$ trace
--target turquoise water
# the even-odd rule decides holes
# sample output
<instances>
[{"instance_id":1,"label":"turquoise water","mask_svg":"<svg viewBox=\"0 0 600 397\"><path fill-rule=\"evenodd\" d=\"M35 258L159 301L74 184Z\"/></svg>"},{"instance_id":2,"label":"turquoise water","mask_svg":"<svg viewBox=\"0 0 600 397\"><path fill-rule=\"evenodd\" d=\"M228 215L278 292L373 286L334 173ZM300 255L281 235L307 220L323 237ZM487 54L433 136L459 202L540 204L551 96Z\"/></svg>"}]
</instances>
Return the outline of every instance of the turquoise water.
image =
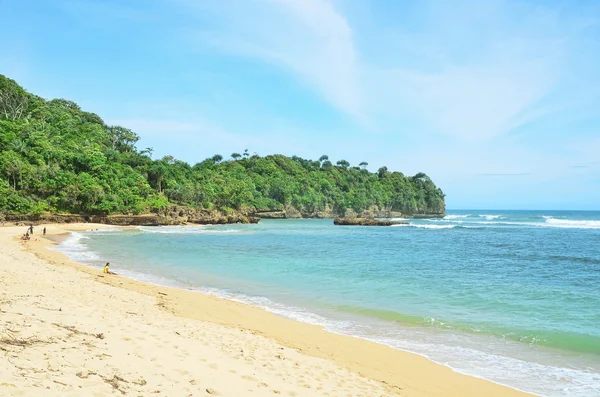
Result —
<instances>
[{"instance_id":1,"label":"turquoise water","mask_svg":"<svg viewBox=\"0 0 600 397\"><path fill-rule=\"evenodd\" d=\"M409 220L409 226L375 228L334 226L331 220L264 220L256 225L139 228L126 231L98 231L75 234L59 248L77 260L97 267L109 260L115 272L145 281L202 291L260 306L284 316L321 325L333 332L353 335L424 355L459 371L546 396L600 396L600 212L468 211L449 211L447 218L432 220Z\"/></svg>"}]
</instances>

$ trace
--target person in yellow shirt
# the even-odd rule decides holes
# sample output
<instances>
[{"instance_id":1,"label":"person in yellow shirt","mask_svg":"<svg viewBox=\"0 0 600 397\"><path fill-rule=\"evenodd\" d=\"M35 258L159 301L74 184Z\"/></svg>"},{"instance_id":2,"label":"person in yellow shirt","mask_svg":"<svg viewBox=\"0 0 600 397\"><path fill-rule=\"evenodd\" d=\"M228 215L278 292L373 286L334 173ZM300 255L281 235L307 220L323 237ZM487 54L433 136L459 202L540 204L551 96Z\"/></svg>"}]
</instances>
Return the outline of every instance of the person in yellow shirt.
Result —
<instances>
[{"instance_id":1,"label":"person in yellow shirt","mask_svg":"<svg viewBox=\"0 0 600 397\"><path fill-rule=\"evenodd\" d=\"M112 275L117 274L112 272L109 269L110 263L107 262L103 270L103 273L106 274L114 274Z\"/></svg>"}]
</instances>

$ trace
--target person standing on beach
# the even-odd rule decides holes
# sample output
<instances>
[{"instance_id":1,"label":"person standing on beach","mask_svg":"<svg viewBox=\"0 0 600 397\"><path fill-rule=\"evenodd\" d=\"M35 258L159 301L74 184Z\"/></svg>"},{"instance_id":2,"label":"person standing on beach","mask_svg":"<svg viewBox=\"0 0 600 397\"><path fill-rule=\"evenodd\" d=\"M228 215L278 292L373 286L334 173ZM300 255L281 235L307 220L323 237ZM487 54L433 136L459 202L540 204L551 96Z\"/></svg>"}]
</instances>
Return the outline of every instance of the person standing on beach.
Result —
<instances>
[{"instance_id":1,"label":"person standing on beach","mask_svg":"<svg viewBox=\"0 0 600 397\"><path fill-rule=\"evenodd\" d=\"M33 235L33 224L31 225L30 226L29 230L31 235Z\"/></svg>"},{"instance_id":2,"label":"person standing on beach","mask_svg":"<svg viewBox=\"0 0 600 397\"><path fill-rule=\"evenodd\" d=\"M44 227L43 230L43 235L46 235L46 227Z\"/></svg>"}]
</instances>

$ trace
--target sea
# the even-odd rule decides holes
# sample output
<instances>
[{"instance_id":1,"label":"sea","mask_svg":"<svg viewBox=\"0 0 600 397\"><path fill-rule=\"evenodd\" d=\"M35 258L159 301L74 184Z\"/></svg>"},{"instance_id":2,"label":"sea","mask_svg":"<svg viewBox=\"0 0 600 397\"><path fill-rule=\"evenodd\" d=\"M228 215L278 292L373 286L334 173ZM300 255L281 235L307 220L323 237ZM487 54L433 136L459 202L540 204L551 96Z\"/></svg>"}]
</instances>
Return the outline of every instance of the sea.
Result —
<instances>
[{"instance_id":1,"label":"sea","mask_svg":"<svg viewBox=\"0 0 600 397\"><path fill-rule=\"evenodd\" d=\"M450 212L442 219L394 219L409 224L387 227L335 226L331 219L263 220L256 224L156 227L139 227L127 230L109 229L75 233L57 248L77 261L99 268L109 260L112 271L141 281L198 291L260 307L281 316L321 326L331 332L358 337L425 356L458 372L478 377L542 396L600 397L600 212L568 211L500 211L463 210Z\"/></svg>"}]
</instances>

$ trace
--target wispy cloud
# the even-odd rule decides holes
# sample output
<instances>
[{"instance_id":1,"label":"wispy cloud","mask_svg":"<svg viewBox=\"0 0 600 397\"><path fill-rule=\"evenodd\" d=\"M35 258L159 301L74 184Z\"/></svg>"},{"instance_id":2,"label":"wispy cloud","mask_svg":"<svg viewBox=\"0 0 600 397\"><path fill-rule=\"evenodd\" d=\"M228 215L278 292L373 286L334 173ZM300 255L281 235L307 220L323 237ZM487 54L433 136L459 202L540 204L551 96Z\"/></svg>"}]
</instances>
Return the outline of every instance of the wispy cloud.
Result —
<instances>
[{"instance_id":1,"label":"wispy cloud","mask_svg":"<svg viewBox=\"0 0 600 397\"><path fill-rule=\"evenodd\" d=\"M304 84L312 88L335 107L361 121L366 122L361 99L358 58L353 39L353 32L343 15L338 12L330 0L238 0L217 5L213 4L208 6L189 1L183 3L198 13L210 12L219 19L218 29L196 29L192 34L204 43L225 52L259 59L286 70L296 77Z\"/></svg>"},{"instance_id":2,"label":"wispy cloud","mask_svg":"<svg viewBox=\"0 0 600 397\"><path fill-rule=\"evenodd\" d=\"M397 13L399 18L405 10L387 3L369 3L374 20L371 25L363 23L354 28L339 4L352 8L353 2L335 2L328 0L239 0L199 7L217 18L217 28L199 29L195 35L221 51L262 60L286 70L311 87L338 109L354 117L363 128L375 124L384 132L394 131L398 124L411 122L422 132L442 134L464 141L483 141L492 139L571 107L573 98L552 97L567 73L571 78L576 66L574 50L582 32L597 22L593 18L534 3L493 0L484 2L431 0L422 2L413 11L418 22L381 27L378 20L385 13ZM198 10L198 2L186 1L187 5Z\"/></svg>"}]
</instances>

